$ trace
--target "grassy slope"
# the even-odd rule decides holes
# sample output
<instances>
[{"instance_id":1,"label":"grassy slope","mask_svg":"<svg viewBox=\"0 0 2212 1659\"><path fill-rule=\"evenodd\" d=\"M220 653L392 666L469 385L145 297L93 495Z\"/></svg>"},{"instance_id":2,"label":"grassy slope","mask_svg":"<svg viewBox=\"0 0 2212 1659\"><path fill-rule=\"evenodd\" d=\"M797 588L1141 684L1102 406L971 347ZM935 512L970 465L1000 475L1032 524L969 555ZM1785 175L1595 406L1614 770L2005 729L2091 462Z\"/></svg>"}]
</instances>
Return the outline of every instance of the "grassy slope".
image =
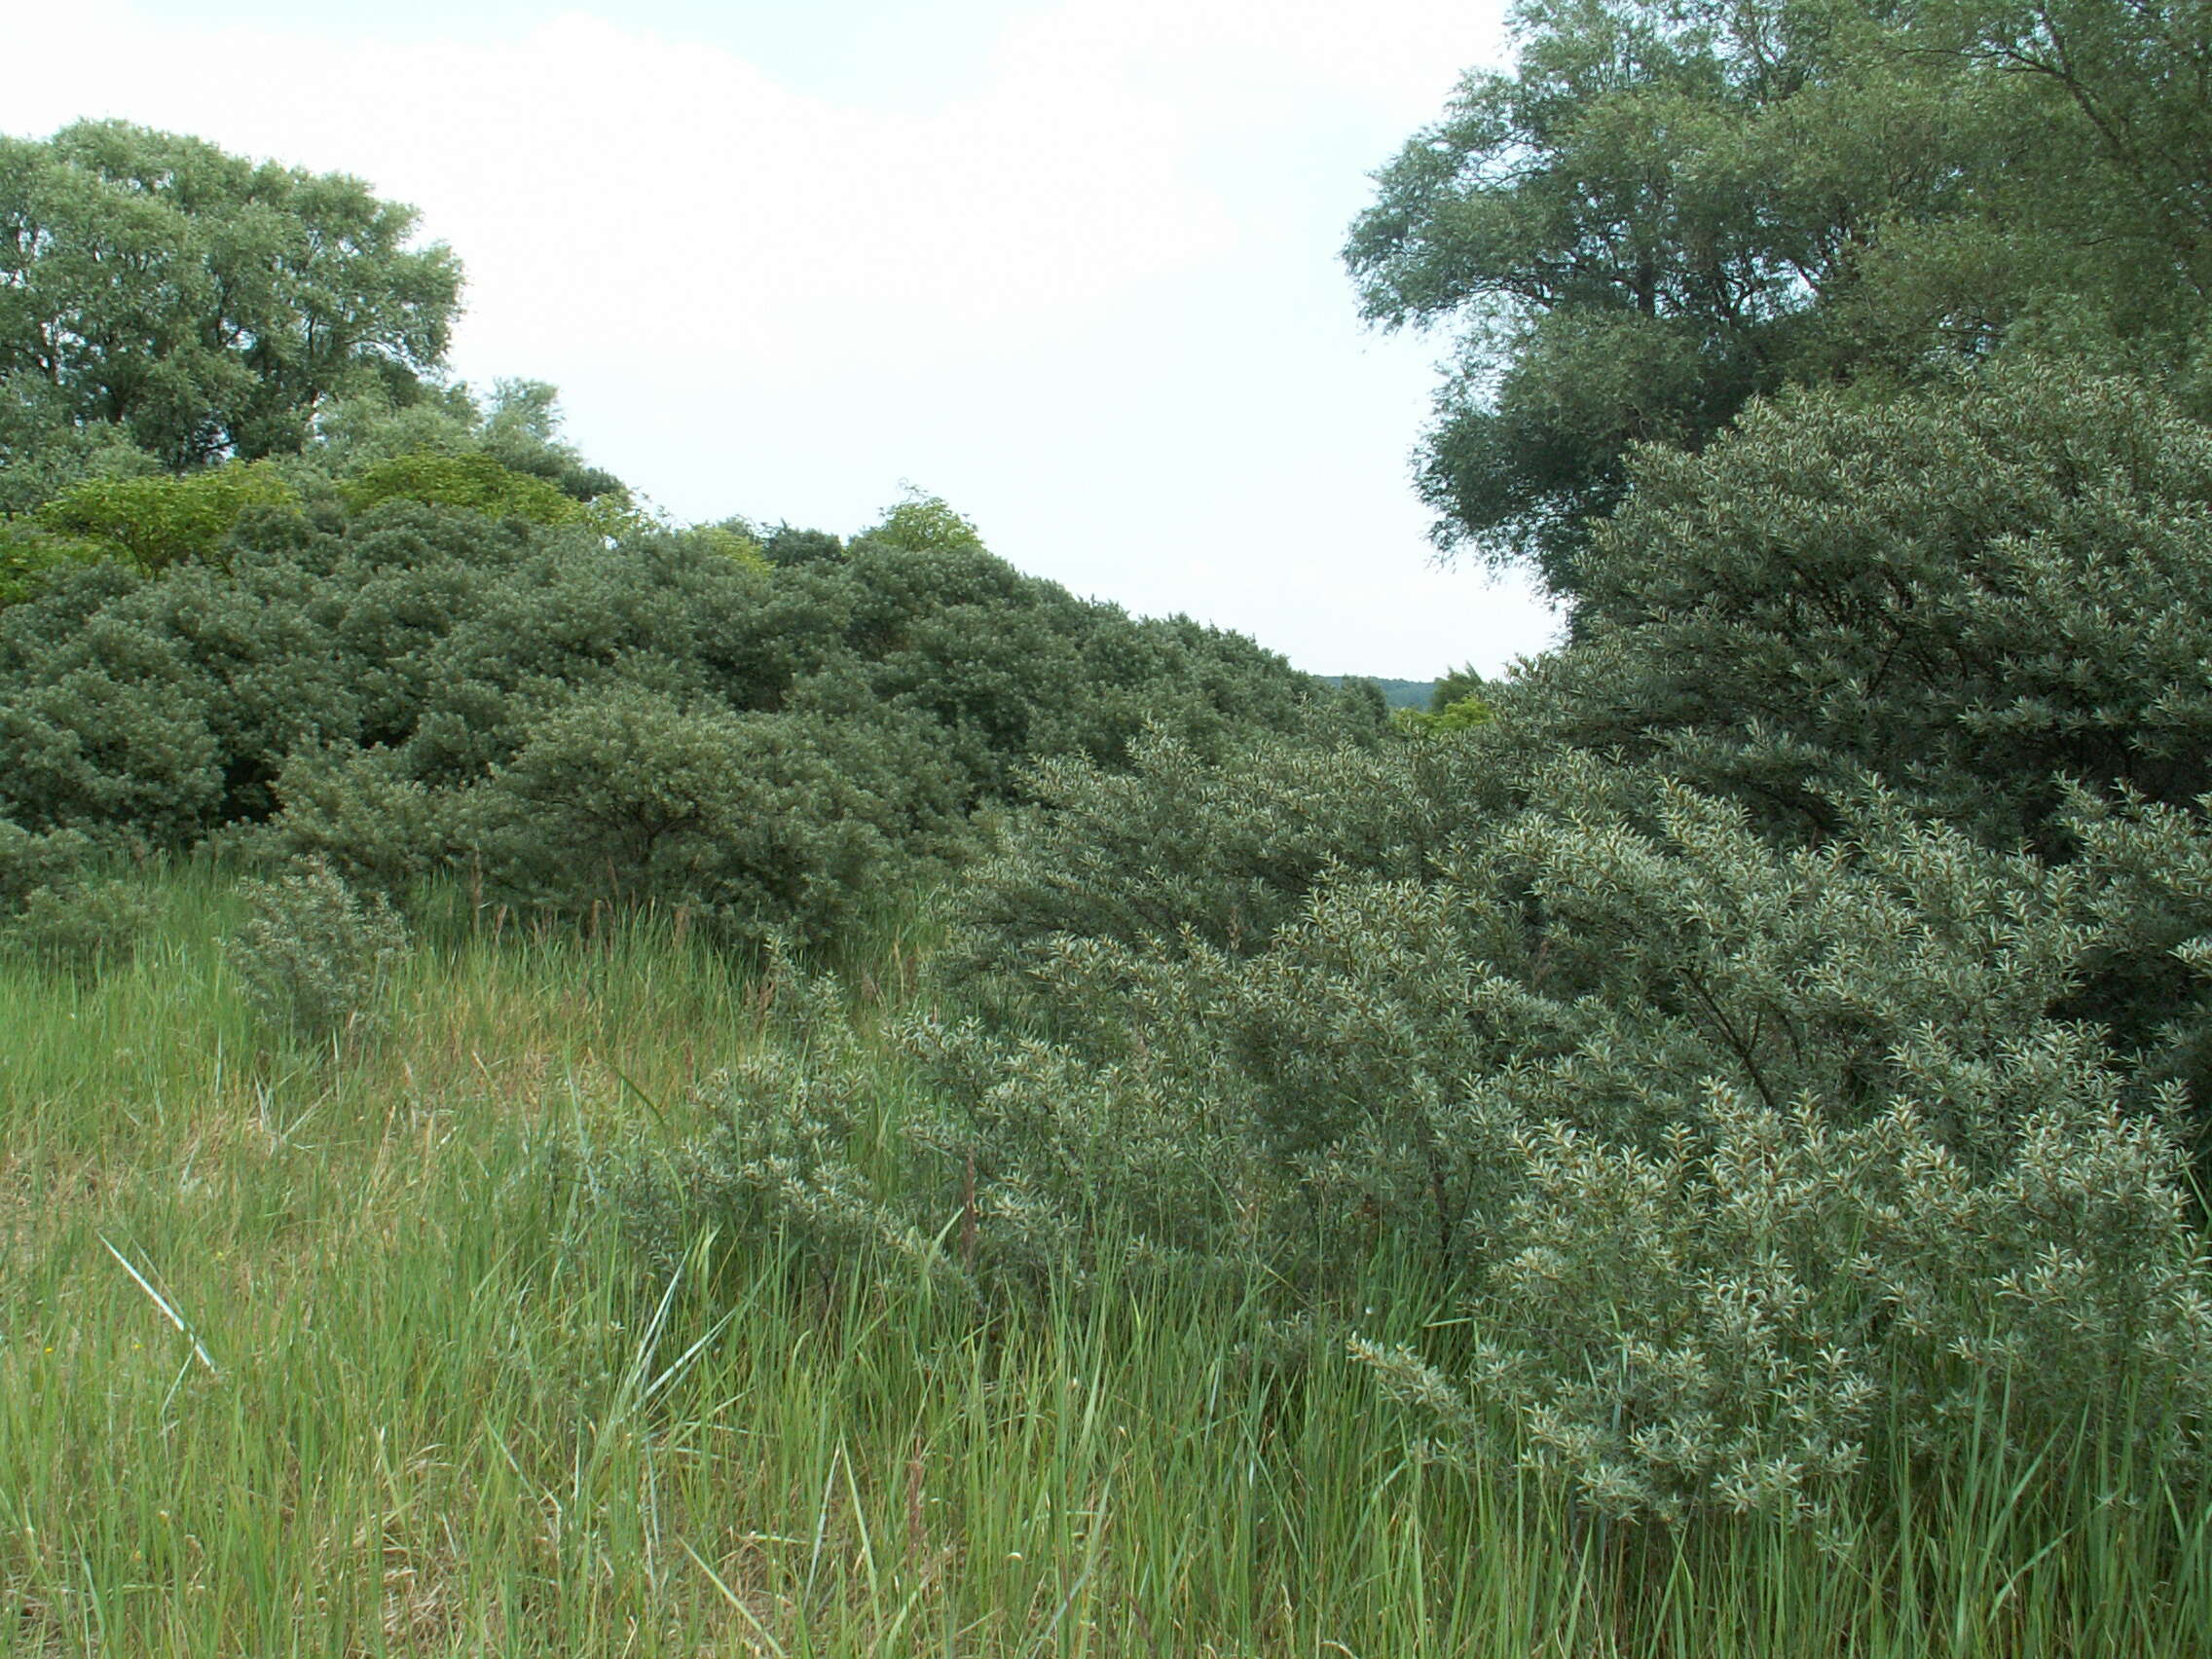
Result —
<instances>
[{"instance_id":1,"label":"grassy slope","mask_svg":"<svg viewBox=\"0 0 2212 1659\"><path fill-rule=\"evenodd\" d=\"M1745 1528L1674 1541L1580 1532L1527 1484L1472 1482L1407 1457L1407 1427L1330 1342L1278 1365L1252 1310L1099 1296L977 1326L914 1284L821 1279L763 1250L707 1285L645 1282L578 1152L639 1133L642 1090L683 1128L689 1088L764 1038L750 986L708 955L648 926L600 942L462 934L420 953L391 995L392 1036L375 1051L335 1060L275 1051L254 1029L213 944L238 914L222 881L200 872L169 886L162 939L136 966L92 986L0 960L0 1652L117 1654L964 1654L1416 1655L2202 1653L2212 1614L2202 1518L2187 1519L2176 1576L2171 1518L2095 1506L2085 1460L2063 1527L2025 1509L2011 1470L1991 1466L1952 1500L1924 1493L1916 1525L1869 1530L1841 1564L1783 1530ZM909 977L910 940L854 977L860 996ZM1426 1309L1411 1303L1375 1311L1380 1335L1414 1336ZM879 1089L888 1128L908 1087L886 1059ZM1629 1591L1603 1570L1635 1558Z\"/></svg>"}]
</instances>

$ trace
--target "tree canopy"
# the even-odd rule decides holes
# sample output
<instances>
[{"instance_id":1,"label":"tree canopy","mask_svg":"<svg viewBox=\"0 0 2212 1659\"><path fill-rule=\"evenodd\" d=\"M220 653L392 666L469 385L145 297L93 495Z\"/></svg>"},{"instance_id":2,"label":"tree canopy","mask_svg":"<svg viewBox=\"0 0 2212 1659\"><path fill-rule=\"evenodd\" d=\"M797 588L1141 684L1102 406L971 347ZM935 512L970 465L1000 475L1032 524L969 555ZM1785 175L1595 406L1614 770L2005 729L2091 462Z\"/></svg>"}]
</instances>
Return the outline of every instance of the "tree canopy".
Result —
<instances>
[{"instance_id":1,"label":"tree canopy","mask_svg":"<svg viewBox=\"0 0 2212 1659\"><path fill-rule=\"evenodd\" d=\"M1345 254L1371 321L1455 332L1458 365L1440 391L1418 475L1441 545L1531 564L1557 594L1577 594L1591 525L1624 498L1634 444L1699 448L1754 396L1793 384L1852 384L1880 395L2005 353L2056 348L2110 368L2171 375L2201 407L2206 281L2211 277L2212 16L2202 6L2079 0L1523 0L1514 69L1468 73L1442 121L1418 133L1379 175L1376 201L1354 223Z\"/></svg>"},{"instance_id":2,"label":"tree canopy","mask_svg":"<svg viewBox=\"0 0 2212 1659\"><path fill-rule=\"evenodd\" d=\"M203 141L115 122L80 122L42 141L0 138L0 431L7 461L58 429L107 428L172 469L300 449L317 410L334 395L374 389L406 403L442 361L462 280L457 259L441 244L412 247L416 211L377 198L360 179L238 158Z\"/></svg>"}]
</instances>

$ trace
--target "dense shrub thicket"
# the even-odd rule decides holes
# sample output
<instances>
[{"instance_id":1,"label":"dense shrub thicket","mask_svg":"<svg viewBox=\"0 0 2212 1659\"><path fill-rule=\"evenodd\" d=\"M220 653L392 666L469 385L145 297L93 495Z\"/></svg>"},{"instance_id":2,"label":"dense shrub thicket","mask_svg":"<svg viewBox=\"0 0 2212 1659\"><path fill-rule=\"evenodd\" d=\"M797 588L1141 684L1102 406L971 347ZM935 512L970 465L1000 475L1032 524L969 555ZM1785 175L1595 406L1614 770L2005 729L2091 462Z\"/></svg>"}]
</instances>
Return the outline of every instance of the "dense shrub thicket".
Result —
<instances>
[{"instance_id":1,"label":"dense shrub thicket","mask_svg":"<svg viewBox=\"0 0 2212 1659\"><path fill-rule=\"evenodd\" d=\"M1247 1277L1299 1306L1339 1306L1377 1257L1420 1264L1464 1303L1444 1349L1362 1349L1452 1452L1504 1451L1611 1516L1673 1519L1747 1510L1830 1523L1867 1466L1947 1456L1997 1390L2022 1447L2080 1430L2184 1456L2212 1425L2212 1275L2190 1161L2202 1144L2212 832L2197 772L2212 537L2202 433L2144 386L2021 371L1867 414L1845 392L1766 406L1700 458L1648 454L1641 495L1596 538L1595 600L1574 644L1482 691L1485 718L1419 728L1371 750L1275 739L1218 762L1166 739L1140 746L1126 773L1068 760L1042 769L1035 801L959 893L948 1001L904 1035L941 1108L911 1126L904 1182L864 1178L820 1113L793 1117L742 1090L692 1177L702 1200L741 1190L831 1247L962 1237L953 1267L982 1285L1115 1270Z\"/></svg>"},{"instance_id":2,"label":"dense shrub thicket","mask_svg":"<svg viewBox=\"0 0 2212 1659\"><path fill-rule=\"evenodd\" d=\"M1869 407L1862 396L1798 394L1752 407L1733 433L1698 457L1653 448L1638 458L1631 500L1594 533L1574 648L1547 658L1516 694L1550 742L1664 756L1669 768L1752 801L1788 834L1823 831L1819 793L1837 779L1870 770L1995 843L2021 836L2048 850L2066 778L2185 806L2212 787L2212 433L2153 386L2041 362L2009 364L1936 393Z\"/></svg>"},{"instance_id":3,"label":"dense shrub thicket","mask_svg":"<svg viewBox=\"0 0 2212 1659\"><path fill-rule=\"evenodd\" d=\"M1239 952L1174 926L1133 937L1115 905L1026 946L1024 982L1050 1042L965 1019L911 1034L954 1108L922 1134L976 1189L985 1246L1022 1276L1083 1263L1109 1237L1177 1271L1251 1272L1326 1293L1378 1249L1425 1261L1464 1288L1482 1342L1464 1424L1499 1408L1597 1503L1623 1512L1679 1513L1713 1503L1821 1509L1878 1425L1929 1447L1996 1371L2016 1367L2020 1431L2031 1436L2122 1401L2121 1379L2153 1383L2165 1407L2198 1418L2212 1406L2212 1287L2188 1198L2184 1099L2066 1010L2087 961L2120 945L2108 919L2127 837L2104 837L2066 867L1991 849L1879 793L1832 802L1843 831L1817 847L1776 847L1739 806L1644 768L1570 753L1525 781L1525 800L1466 833L1419 879L1345 869L1319 884L1260 950ZM1426 1400L1459 1400L1402 1353L1389 1369Z\"/></svg>"},{"instance_id":4,"label":"dense shrub thicket","mask_svg":"<svg viewBox=\"0 0 2212 1659\"><path fill-rule=\"evenodd\" d=\"M402 900L424 875L458 868L485 901L555 915L661 903L736 943L778 930L820 944L885 894L906 892L969 849L977 807L1022 794L1031 763L1074 756L1115 768L1149 726L1213 755L1245 736L1321 723L1371 740L1382 730L1374 697L1327 688L1243 640L1182 621L1138 621L1014 571L944 502L916 494L854 540L785 525L668 526L564 442L552 387L506 380L481 399L441 374L461 271L448 249L409 247L414 211L374 198L360 180L247 162L196 140L109 122L76 124L46 141L0 139L0 824L8 835L0 922L59 903L89 853L188 850L218 834L319 861L329 877Z\"/></svg>"},{"instance_id":5,"label":"dense shrub thicket","mask_svg":"<svg viewBox=\"0 0 2212 1659\"><path fill-rule=\"evenodd\" d=\"M1323 687L1242 641L1184 622L1140 622L1012 571L972 536L863 535L833 558L778 566L737 533L631 529L614 539L571 514L491 516L461 505L384 496L400 474L380 463L356 511L338 501L244 502L213 550L180 561L105 559L55 569L0 616L0 815L26 835L66 831L113 844L181 850L240 825L397 898L433 869L463 868L492 900L555 913L652 903L684 907L736 940L777 926L817 941L831 938L870 893L903 889L959 853L977 805L1014 791L1030 761L1076 756L1116 767L1148 725L1216 754L1233 735L1329 719L1371 738L1381 729L1373 702Z\"/></svg>"}]
</instances>

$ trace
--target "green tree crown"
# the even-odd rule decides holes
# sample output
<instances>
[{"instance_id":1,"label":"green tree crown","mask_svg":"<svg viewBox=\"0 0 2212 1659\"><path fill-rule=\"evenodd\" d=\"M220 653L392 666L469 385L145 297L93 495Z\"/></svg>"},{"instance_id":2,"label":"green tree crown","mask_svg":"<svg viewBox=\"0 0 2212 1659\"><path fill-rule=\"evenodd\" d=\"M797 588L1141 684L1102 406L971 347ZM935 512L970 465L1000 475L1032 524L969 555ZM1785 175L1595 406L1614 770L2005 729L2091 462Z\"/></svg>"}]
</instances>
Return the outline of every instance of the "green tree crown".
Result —
<instances>
[{"instance_id":1,"label":"green tree crown","mask_svg":"<svg viewBox=\"0 0 2212 1659\"><path fill-rule=\"evenodd\" d=\"M1466 76L1443 120L1418 133L1377 176L1377 201L1354 222L1345 253L1369 318L1385 326L1449 329L1458 348L1418 466L1441 545L1531 564L1556 593L1578 595L1591 526L1624 498L1634 445L1698 448L1755 397L1791 384L1862 383L1874 392L1932 381L2022 345L2085 357L2105 367L2199 380L2212 259L2211 36L2203 9L2062 0L2033 6L1972 0L1897 7L1870 0L1525 0L1516 13L1519 63Z\"/></svg>"},{"instance_id":2,"label":"green tree crown","mask_svg":"<svg viewBox=\"0 0 2212 1659\"><path fill-rule=\"evenodd\" d=\"M38 386L53 419L70 427L109 423L172 469L234 456L249 459L299 449L321 403L348 388L376 384L404 402L442 361L461 288L461 267L442 243L411 248L415 210L377 199L361 180L237 158L202 141L115 122L79 122L45 141L0 139L0 382Z\"/></svg>"}]
</instances>

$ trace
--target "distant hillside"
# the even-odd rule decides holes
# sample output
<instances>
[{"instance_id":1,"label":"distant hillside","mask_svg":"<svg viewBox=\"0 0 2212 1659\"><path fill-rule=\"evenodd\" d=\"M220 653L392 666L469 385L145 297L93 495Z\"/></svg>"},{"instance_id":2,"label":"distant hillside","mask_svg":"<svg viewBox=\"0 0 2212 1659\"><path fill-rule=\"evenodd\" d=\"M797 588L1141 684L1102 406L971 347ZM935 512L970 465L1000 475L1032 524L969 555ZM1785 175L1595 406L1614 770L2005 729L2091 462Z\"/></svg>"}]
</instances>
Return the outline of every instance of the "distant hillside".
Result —
<instances>
[{"instance_id":1,"label":"distant hillside","mask_svg":"<svg viewBox=\"0 0 2212 1659\"><path fill-rule=\"evenodd\" d=\"M1418 682L1370 676L1316 676L1321 680L1340 686L1352 680L1370 680L1382 689L1386 705L1391 709L1409 708L1427 709L1437 682L1433 681Z\"/></svg>"}]
</instances>

